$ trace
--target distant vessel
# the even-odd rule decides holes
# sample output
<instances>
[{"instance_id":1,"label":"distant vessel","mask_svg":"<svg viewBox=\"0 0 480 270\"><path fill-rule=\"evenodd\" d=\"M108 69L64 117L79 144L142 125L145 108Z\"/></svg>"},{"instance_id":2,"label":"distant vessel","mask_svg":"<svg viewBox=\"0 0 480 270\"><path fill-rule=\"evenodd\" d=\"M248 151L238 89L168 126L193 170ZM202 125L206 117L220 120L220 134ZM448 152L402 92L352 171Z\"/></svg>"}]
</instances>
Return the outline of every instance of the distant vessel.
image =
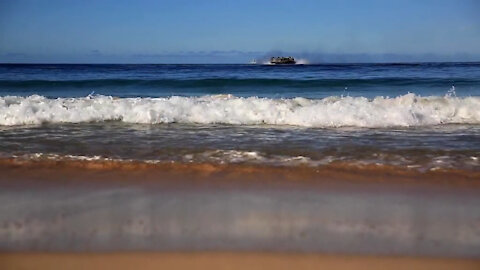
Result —
<instances>
[{"instance_id":1,"label":"distant vessel","mask_svg":"<svg viewBox=\"0 0 480 270\"><path fill-rule=\"evenodd\" d=\"M270 62L270 64L276 64L274 65L283 64L296 64L296 62L294 58L292 57L271 57Z\"/></svg>"}]
</instances>

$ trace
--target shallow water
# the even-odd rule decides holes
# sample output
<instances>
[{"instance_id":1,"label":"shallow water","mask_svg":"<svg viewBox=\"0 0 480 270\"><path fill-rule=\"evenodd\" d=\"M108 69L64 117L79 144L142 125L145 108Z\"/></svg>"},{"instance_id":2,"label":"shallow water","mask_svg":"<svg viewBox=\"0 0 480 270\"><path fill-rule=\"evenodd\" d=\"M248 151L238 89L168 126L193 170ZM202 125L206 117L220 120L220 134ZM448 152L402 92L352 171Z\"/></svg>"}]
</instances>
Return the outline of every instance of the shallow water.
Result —
<instances>
[{"instance_id":1,"label":"shallow water","mask_svg":"<svg viewBox=\"0 0 480 270\"><path fill-rule=\"evenodd\" d=\"M299 165L316 166L327 165L333 162L344 162L361 164L381 164L405 167L422 171L438 168L452 168L468 170L480 170L480 127L475 125L454 125L430 127L372 129L374 128L312 128L260 126L207 125L164 124L166 125L128 124L117 122L106 123L58 124L0 128L1 153L2 157L12 157L38 159L103 159L136 160L154 162L196 162L265 164L294 166Z\"/></svg>"}]
</instances>

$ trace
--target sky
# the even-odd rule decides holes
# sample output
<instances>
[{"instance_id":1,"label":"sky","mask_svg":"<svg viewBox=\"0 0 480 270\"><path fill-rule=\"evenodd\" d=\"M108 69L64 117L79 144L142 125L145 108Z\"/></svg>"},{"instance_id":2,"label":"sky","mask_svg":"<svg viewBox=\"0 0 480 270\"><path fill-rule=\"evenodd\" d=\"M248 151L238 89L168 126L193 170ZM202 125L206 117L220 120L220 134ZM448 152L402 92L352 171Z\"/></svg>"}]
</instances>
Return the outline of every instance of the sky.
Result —
<instances>
[{"instance_id":1,"label":"sky","mask_svg":"<svg viewBox=\"0 0 480 270\"><path fill-rule=\"evenodd\" d=\"M130 0L0 0L0 62L18 63L22 62L61 63L245 63L254 58L260 59L274 55L286 54L307 59L311 62L405 62L428 61L480 61L480 0L338 0L334 1L308 0L188 0Z\"/></svg>"}]
</instances>

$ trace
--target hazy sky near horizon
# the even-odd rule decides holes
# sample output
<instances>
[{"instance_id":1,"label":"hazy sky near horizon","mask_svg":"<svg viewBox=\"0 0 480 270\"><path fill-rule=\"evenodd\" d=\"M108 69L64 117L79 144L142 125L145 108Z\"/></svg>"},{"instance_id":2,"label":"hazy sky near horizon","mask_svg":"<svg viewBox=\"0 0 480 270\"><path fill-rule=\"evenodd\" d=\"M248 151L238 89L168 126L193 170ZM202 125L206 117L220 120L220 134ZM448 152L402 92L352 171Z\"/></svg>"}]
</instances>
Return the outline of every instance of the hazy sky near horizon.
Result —
<instances>
[{"instance_id":1,"label":"hazy sky near horizon","mask_svg":"<svg viewBox=\"0 0 480 270\"><path fill-rule=\"evenodd\" d=\"M446 57L451 60L480 60L480 0L344 0L330 1L308 0L299 1L275 0L166 0L160 1L90 0L0 0L0 62L242 62L254 57L260 57L274 51L316 56L343 55L402 55L410 59L429 57Z\"/></svg>"}]
</instances>

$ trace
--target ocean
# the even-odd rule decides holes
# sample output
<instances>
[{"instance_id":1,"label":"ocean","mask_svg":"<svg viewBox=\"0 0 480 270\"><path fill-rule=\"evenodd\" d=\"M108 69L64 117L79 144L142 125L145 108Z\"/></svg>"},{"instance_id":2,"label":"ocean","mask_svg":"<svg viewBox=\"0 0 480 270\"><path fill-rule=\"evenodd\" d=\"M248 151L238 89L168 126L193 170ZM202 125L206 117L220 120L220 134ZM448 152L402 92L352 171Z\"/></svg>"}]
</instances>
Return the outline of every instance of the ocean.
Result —
<instances>
[{"instance_id":1,"label":"ocean","mask_svg":"<svg viewBox=\"0 0 480 270\"><path fill-rule=\"evenodd\" d=\"M242 164L272 167L296 166L318 168L336 165L361 167L366 166L385 167L418 172L453 170L467 172L480 171L480 63L411 63L407 64L336 64L276 66L268 65L90 65L64 64L0 64L0 156L3 160L54 161L78 161L162 164Z\"/></svg>"}]
</instances>

